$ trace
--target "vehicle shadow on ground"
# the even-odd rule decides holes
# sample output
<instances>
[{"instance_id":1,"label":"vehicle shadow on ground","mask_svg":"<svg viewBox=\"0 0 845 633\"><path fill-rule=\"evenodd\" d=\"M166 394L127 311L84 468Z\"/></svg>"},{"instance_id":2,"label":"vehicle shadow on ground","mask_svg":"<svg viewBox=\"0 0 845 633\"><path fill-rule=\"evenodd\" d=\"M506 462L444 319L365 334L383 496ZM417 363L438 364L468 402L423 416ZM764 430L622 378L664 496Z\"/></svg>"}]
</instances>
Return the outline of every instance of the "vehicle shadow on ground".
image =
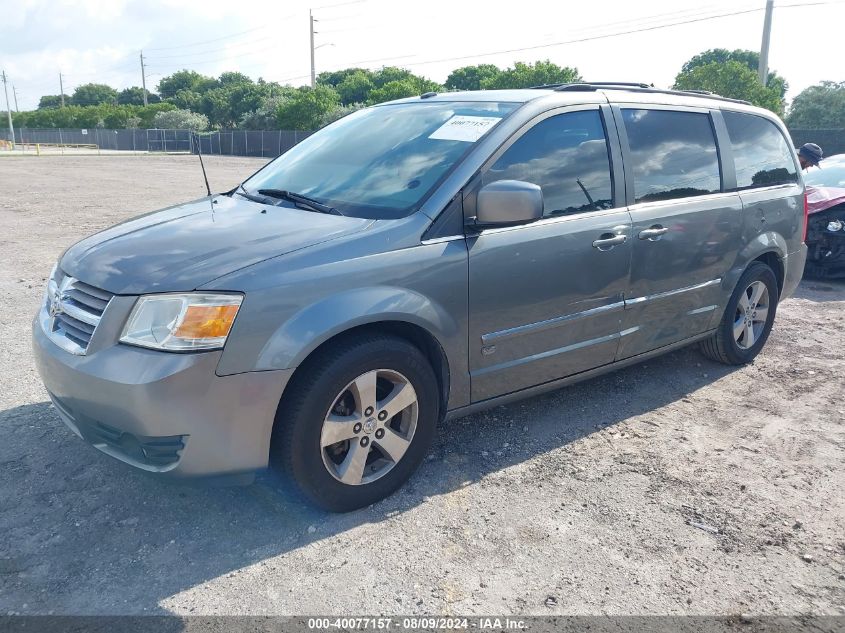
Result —
<instances>
[{"instance_id":1,"label":"vehicle shadow on ground","mask_svg":"<svg viewBox=\"0 0 845 633\"><path fill-rule=\"evenodd\" d=\"M804 278L800 283L793 295L794 298L804 299L817 302L845 301L845 280L824 280L810 279Z\"/></svg>"},{"instance_id":2,"label":"vehicle shadow on ground","mask_svg":"<svg viewBox=\"0 0 845 633\"><path fill-rule=\"evenodd\" d=\"M315 509L298 498L283 479L270 473L261 473L253 486L224 488L163 482L120 463L84 444L62 424L48 402L28 405L0 412L0 431L6 439L0 446L0 532L8 536L0 541L0 611L35 612L65 614L167 613L160 602L200 583L234 574L243 568L339 534L363 524L375 524L413 508L431 498L470 485L495 472L543 455L603 428L667 405L729 374L734 368L712 363L689 348L584 383L443 424L429 456L412 480L394 496L361 511L337 516Z\"/></svg>"}]
</instances>

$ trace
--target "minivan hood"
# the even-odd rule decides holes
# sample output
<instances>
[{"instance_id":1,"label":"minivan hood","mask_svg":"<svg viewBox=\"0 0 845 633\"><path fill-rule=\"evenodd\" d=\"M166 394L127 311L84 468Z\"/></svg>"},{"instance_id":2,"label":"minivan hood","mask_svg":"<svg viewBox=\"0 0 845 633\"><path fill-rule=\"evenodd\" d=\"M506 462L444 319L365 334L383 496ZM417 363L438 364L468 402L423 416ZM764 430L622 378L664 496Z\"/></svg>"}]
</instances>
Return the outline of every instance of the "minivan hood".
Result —
<instances>
[{"instance_id":1,"label":"minivan hood","mask_svg":"<svg viewBox=\"0 0 845 633\"><path fill-rule=\"evenodd\" d=\"M216 278L262 261L360 231L372 224L373 220L326 215L301 209L260 204L236 197L217 195L212 200L205 198L135 218L87 238L68 249L61 260L60 267L66 273L86 283L116 294L136 294L192 290Z\"/></svg>"}]
</instances>

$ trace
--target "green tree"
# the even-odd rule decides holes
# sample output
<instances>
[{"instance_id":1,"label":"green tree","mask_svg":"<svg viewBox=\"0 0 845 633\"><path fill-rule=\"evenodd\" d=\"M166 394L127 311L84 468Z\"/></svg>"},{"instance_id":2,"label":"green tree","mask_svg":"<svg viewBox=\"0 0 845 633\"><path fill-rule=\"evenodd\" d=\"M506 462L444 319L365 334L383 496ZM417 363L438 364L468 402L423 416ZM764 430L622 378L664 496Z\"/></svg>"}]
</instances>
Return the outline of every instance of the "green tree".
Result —
<instances>
[{"instance_id":1,"label":"green tree","mask_svg":"<svg viewBox=\"0 0 845 633\"><path fill-rule=\"evenodd\" d=\"M280 129L295 130L312 130L317 128L323 115L337 108L340 104L340 99L337 93L332 87L324 85L318 85L314 88L306 87L299 87L290 97L286 99L277 107L276 114L277 122Z\"/></svg>"},{"instance_id":2,"label":"green tree","mask_svg":"<svg viewBox=\"0 0 845 633\"><path fill-rule=\"evenodd\" d=\"M117 95L117 104L122 105L143 105L144 101L144 93L142 87L134 86L121 90ZM158 103L161 99L157 94L147 91L147 99L148 103Z\"/></svg>"},{"instance_id":3,"label":"green tree","mask_svg":"<svg viewBox=\"0 0 845 633\"><path fill-rule=\"evenodd\" d=\"M443 86L426 78L412 74L408 71L400 69L384 69L390 71L390 76L399 76L401 79L393 79L370 91L367 104L375 104L408 97L418 96L427 92L438 92L443 90ZM402 72L393 72L397 70Z\"/></svg>"},{"instance_id":4,"label":"green tree","mask_svg":"<svg viewBox=\"0 0 845 633\"><path fill-rule=\"evenodd\" d=\"M251 85L254 83L252 79L243 73L230 71L222 73L217 80L217 84L220 86L225 86L245 84Z\"/></svg>"},{"instance_id":5,"label":"green tree","mask_svg":"<svg viewBox=\"0 0 845 633\"><path fill-rule=\"evenodd\" d=\"M273 96L269 96L262 100L261 104L253 111L244 114L238 124L239 129L258 130L265 130L278 129L278 124L276 114L279 107L288 99L295 89L288 87L283 87L280 89L274 89Z\"/></svg>"},{"instance_id":6,"label":"green tree","mask_svg":"<svg viewBox=\"0 0 845 633\"><path fill-rule=\"evenodd\" d=\"M783 113L784 101L778 88L764 86L758 81L757 73L741 62L735 61L713 62L693 67L691 71L679 73L675 80L674 88L680 90L705 90L726 97L745 100L755 105L769 109L779 115Z\"/></svg>"},{"instance_id":7,"label":"green tree","mask_svg":"<svg viewBox=\"0 0 845 633\"><path fill-rule=\"evenodd\" d=\"M417 96L423 93L418 89L417 83L412 79L405 79L391 81L378 88L373 89L369 94L368 104L376 104L398 99Z\"/></svg>"},{"instance_id":8,"label":"green tree","mask_svg":"<svg viewBox=\"0 0 845 633\"><path fill-rule=\"evenodd\" d=\"M339 95L341 102L345 104L362 103L367 100L371 91L376 87L371 78L371 74L363 71L358 71L348 74L335 88Z\"/></svg>"},{"instance_id":9,"label":"green tree","mask_svg":"<svg viewBox=\"0 0 845 633\"><path fill-rule=\"evenodd\" d=\"M96 128L152 127L153 117L158 113L175 109L173 105L168 103L159 103L145 106L103 104L88 106L69 105L64 108L47 108L16 114L14 118L15 124L21 127L36 128Z\"/></svg>"},{"instance_id":10,"label":"green tree","mask_svg":"<svg viewBox=\"0 0 845 633\"><path fill-rule=\"evenodd\" d=\"M203 93L200 97L198 107L191 108L192 111L198 112L207 117L209 123L215 128L231 126L231 111L229 97L229 91L224 88L214 88Z\"/></svg>"},{"instance_id":11,"label":"green tree","mask_svg":"<svg viewBox=\"0 0 845 633\"><path fill-rule=\"evenodd\" d=\"M161 79L158 85L158 92L163 99L169 99L176 96L181 91L188 91L201 94L217 86L218 82L214 78L203 75L195 71L187 70L181 70Z\"/></svg>"},{"instance_id":12,"label":"green tree","mask_svg":"<svg viewBox=\"0 0 845 633\"><path fill-rule=\"evenodd\" d=\"M166 98L166 101L173 104L176 108L196 111L200 110L203 94L189 89L181 89L174 96Z\"/></svg>"},{"instance_id":13,"label":"green tree","mask_svg":"<svg viewBox=\"0 0 845 633\"><path fill-rule=\"evenodd\" d=\"M792 102L787 120L788 125L793 128L806 128L810 129L831 128L841 129L845 128L845 82L825 81L807 88L797 95Z\"/></svg>"},{"instance_id":14,"label":"green tree","mask_svg":"<svg viewBox=\"0 0 845 633\"><path fill-rule=\"evenodd\" d=\"M348 115L366 106L362 103L351 103L353 104L343 105L335 109L324 114L319 121L319 127L323 127Z\"/></svg>"},{"instance_id":15,"label":"green tree","mask_svg":"<svg viewBox=\"0 0 845 633\"><path fill-rule=\"evenodd\" d=\"M561 67L547 60L530 64L516 62L512 68L507 68L496 75L480 80L481 89L514 89L561 83L569 83L578 82L582 80L576 68L570 67Z\"/></svg>"},{"instance_id":16,"label":"green tree","mask_svg":"<svg viewBox=\"0 0 845 633\"><path fill-rule=\"evenodd\" d=\"M681 72L688 73L698 67L713 63L725 64L730 61L734 61L743 64L756 73L759 73L759 53L755 51L739 49L731 51L719 48L705 51L694 56L683 65ZM788 85L783 77L779 76L775 71L769 71L767 78L767 86L778 91L781 98L785 98Z\"/></svg>"},{"instance_id":17,"label":"green tree","mask_svg":"<svg viewBox=\"0 0 845 633\"><path fill-rule=\"evenodd\" d=\"M372 79L373 73L367 69L359 68L348 68L337 71L328 71L319 73L316 78L317 85L318 84L328 85L332 87L336 87L346 79L350 75L358 73L363 73Z\"/></svg>"},{"instance_id":18,"label":"green tree","mask_svg":"<svg viewBox=\"0 0 845 633\"><path fill-rule=\"evenodd\" d=\"M185 110L177 110L157 113L153 119L153 124L156 128L163 129L188 129L196 131L204 131L208 129L209 125L209 121L205 115Z\"/></svg>"},{"instance_id":19,"label":"green tree","mask_svg":"<svg viewBox=\"0 0 845 633\"><path fill-rule=\"evenodd\" d=\"M407 80L415 78L415 75L409 70L397 67L387 66L372 74L373 83L379 88L390 82Z\"/></svg>"},{"instance_id":20,"label":"green tree","mask_svg":"<svg viewBox=\"0 0 845 633\"><path fill-rule=\"evenodd\" d=\"M74 91L71 100L73 105L84 106L97 105L107 103L114 104L116 101L117 91L109 86L104 84L91 83L78 86Z\"/></svg>"},{"instance_id":21,"label":"green tree","mask_svg":"<svg viewBox=\"0 0 845 633\"><path fill-rule=\"evenodd\" d=\"M39 109L50 108L57 108L62 106L62 95L45 95L40 98L38 107ZM71 97L68 95L64 95L65 103L70 105L71 101Z\"/></svg>"},{"instance_id":22,"label":"green tree","mask_svg":"<svg viewBox=\"0 0 845 633\"><path fill-rule=\"evenodd\" d=\"M501 73L501 69L492 64L482 64L473 66L466 66L453 70L447 78L445 84L446 88L450 90L480 90L483 81L494 82L496 77Z\"/></svg>"}]
</instances>

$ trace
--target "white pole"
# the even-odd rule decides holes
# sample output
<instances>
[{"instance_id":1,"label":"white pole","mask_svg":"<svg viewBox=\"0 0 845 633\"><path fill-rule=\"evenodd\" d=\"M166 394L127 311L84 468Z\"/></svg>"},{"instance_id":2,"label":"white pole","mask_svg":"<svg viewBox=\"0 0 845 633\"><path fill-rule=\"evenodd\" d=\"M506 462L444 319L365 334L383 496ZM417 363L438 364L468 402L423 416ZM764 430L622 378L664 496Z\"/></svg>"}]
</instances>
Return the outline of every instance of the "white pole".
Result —
<instances>
[{"instance_id":1,"label":"white pole","mask_svg":"<svg viewBox=\"0 0 845 633\"><path fill-rule=\"evenodd\" d=\"M15 139L11 110L9 105L9 101L7 85L7 79L4 71L2 71L2 79L4 87L7 115L8 126L10 137L9 139L14 147Z\"/></svg>"},{"instance_id":2,"label":"white pole","mask_svg":"<svg viewBox=\"0 0 845 633\"><path fill-rule=\"evenodd\" d=\"M316 82L315 59L314 34L314 19L311 10L309 10L310 38L310 49L311 71L311 85L312 89L315 88Z\"/></svg>"},{"instance_id":3,"label":"white pole","mask_svg":"<svg viewBox=\"0 0 845 633\"><path fill-rule=\"evenodd\" d=\"M145 71L143 51L140 51L140 60L142 79L143 101L143 105L147 107L148 103L147 92L145 80Z\"/></svg>"},{"instance_id":4,"label":"white pole","mask_svg":"<svg viewBox=\"0 0 845 633\"><path fill-rule=\"evenodd\" d=\"M767 85L768 73L768 62L773 11L774 5L774 0L767 0L766 4L763 33L759 61L759 79L762 85Z\"/></svg>"}]
</instances>

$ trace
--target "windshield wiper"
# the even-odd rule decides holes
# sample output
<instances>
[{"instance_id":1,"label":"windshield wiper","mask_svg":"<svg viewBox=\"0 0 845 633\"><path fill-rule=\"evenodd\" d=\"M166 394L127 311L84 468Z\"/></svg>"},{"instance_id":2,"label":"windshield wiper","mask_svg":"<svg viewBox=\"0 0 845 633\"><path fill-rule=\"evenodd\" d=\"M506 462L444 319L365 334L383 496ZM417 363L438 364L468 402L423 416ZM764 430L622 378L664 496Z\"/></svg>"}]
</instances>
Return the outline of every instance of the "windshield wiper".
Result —
<instances>
[{"instance_id":1,"label":"windshield wiper","mask_svg":"<svg viewBox=\"0 0 845 633\"><path fill-rule=\"evenodd\" d=\"M258 193L265 196L290 201L304 208L322 213L337 215L343 215L339 210L302 194L278 189L259 189Z\"/></svg>"},{"instance_id":2,"label":"windshield wiper","mask_svg":"<svg viewBox=\"0 0 845 633\"><path fill-rule=\"evenodd\" d=\"M236 193L252 201L262 203L266 202L264 197L254 195L247 191L243 186L244 185L239 185L234 191L233 193Z\"/></svg>"}]
</instances>

